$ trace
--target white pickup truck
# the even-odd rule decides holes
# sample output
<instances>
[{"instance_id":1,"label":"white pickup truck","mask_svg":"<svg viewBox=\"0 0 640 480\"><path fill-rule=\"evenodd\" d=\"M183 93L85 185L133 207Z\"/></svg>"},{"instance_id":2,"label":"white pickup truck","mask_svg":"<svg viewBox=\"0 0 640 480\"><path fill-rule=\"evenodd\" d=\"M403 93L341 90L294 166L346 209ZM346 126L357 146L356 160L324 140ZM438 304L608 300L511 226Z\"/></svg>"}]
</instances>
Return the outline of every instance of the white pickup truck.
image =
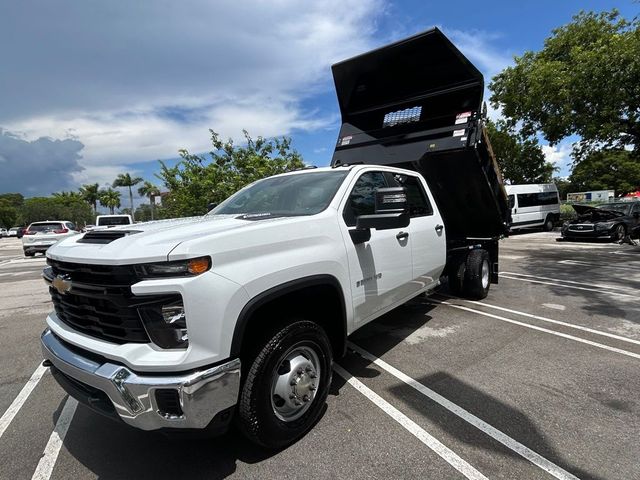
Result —
<instances>
[{"instance_id":1,"label":"white pickup truck","mask_svg":"<svg viewBox=\"0 0 640 480\"><path fill-rule=\"evenodd\" d=\"M140 429L174 431L206 429L210 434L225 431L233 420L250 439L266 447L286 446L308 431L321 414L331 381L333 359L344 354L348 334L412 298L435 288L448 276L451 290L475 298L483 298L497 277L497 239L507 229L508 205L484 135L481 116L482 76L437 29L405 41L333 66L344 125L330 167L307 169L264 179L242 189L202 217L146 223L89 232L60 242L47 252L49 266L43 271L56 309L48 317L41 344L46 363L64 390L96 411ZM414 61L400 62L413 50L426 49L445 59L469 87L452 96L451 77L426 83L431 90L418 101L414 83L398 87L403 96L393 99L381 87L417 76ZM438 115L386 126L382 119L394 108L402 112L416 103ZM407 69L406 76L380 67L386 64ZM367 100L358 99L357 92L368 92Z\"/></svg>"}]
</instances>

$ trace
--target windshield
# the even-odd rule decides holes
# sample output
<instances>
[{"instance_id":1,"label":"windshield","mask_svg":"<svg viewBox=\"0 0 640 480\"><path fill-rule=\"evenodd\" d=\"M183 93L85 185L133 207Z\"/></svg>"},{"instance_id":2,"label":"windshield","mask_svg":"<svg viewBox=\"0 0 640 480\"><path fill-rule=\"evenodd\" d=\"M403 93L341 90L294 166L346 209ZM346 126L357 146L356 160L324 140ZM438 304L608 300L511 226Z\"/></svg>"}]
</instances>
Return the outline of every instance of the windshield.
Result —
<instances>
[{"instance_id":1,"label":"windshield","mask_svg":"<svg viewBox=\"0 0 640 480\"><path fill-rule=\"evenodd\" d=\"M631 206L630 204L618 203L614 203L610 204L607 204L601 205L596 208L600 209L611 210L619 212L628 215L630 210Z\"/></svg>"},{"instance_id":2,"label":"windshield","mask_svg":"<svg viewBox=\"0 0 640 480\"><path fill-rule=\"evenodd\" d=\"M131 223L127 216L121 216L119 217L107 217L98 219L98 225L101 226L128 225Z\"/></svg>"},{"instance_id":3,"label":"windshield","mask_svg":"<svg viewBox=\"0 0 640 480\"><path fill-rule=\"evenodd\" d=\"M336 171L312 172L267 178L251 184L230 197L210 212L208 214L260 214L265 217L278 216L313 215L323 211L329 204L343 180L348 175L348 170L341 170Z\"/></svg>"},{"instance_id":4,"label":"windshield","mask_svg":"<svg viewBox=\"0 0 640 480\"><path fill-rule=\"evenodd\" d=\"M61 223L34 223L29 226L28 230L31 232L48 232L56 230L60 230L64 228Z\"/></svg>"}]
</instances>

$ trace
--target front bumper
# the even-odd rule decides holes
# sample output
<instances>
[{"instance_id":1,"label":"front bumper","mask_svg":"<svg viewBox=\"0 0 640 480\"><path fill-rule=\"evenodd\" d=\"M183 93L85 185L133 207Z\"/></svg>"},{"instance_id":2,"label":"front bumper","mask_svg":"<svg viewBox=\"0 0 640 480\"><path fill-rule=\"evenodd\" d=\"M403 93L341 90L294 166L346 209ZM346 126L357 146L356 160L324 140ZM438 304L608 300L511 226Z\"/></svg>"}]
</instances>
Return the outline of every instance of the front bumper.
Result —
<instances>
[{"instance_id":1,"label":"front bumper","mask_svg":"<svg viewBox=\"0 0 640 480\"><path fill-rule=\"evenodd\" d=\"M121 365L111 363L92 354L86 354L81 350L64 342L48 329L42 333L41 343L44 359L50 361L56 372L56 378L65 390L80 401L104 414L110 413L103 406L98 406L101 394L112 403L116 414L125 423L143 430L174 429L205 429L218 414L233 407L237 402L240 384L240 360L236 359L216 366L181 374L138 374ZM176 390L180 405L179 412L163 412L158 402L157 391L166 391ZM85 398L75 392L96 392ZM75 389L67 388L74 383Z\"/></svg>"}]
</instances>

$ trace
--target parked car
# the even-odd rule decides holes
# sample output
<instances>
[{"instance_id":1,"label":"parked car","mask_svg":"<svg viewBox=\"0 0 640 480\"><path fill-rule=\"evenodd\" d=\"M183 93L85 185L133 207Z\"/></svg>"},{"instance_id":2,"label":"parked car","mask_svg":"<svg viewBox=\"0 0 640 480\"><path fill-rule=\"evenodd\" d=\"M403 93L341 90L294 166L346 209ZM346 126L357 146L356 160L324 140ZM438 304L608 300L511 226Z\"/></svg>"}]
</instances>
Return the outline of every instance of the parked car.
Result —
<instances>
[{"instance_id":1,"label":"parked car","mask_svg":"<svg viewBox=\"0 0 640 480\"><path fill-rule=\"evenodd\" d=\"M73 222L67 221L44 221L31 223L22 237L23 250L26 257L33 256L38 252L44 252L50 247L59 241L79 233L78 229Z\"/></svg>"},{"instance_id":2,"label":"parked car","mask_svg":"<svg viewBox=\"0 0 640 480\"><path fill-rule=\"evenodd\" d=\"M560 203L557 188L555 184L522 184L520 185L506 185L505 188L508 195L509 204L511 211L512 222L510 226L510 230L516 230L524 228L537 227L542 227L544 231L550 231L553 227L555 223L560 217Z\"/></svg>"},{"instance_id":3,"label":"parked car","mask_svg":"<svg viewBox=\"0 0 640 480\"><path fill-rule=\"evenodd\" d=\"M17 238L20 239L23 237L25 232L27 231L28 227L18 227L17 234Z\"/></svg>"},{"instance_id":4,"label":"parked car","mask_svg":"<svg viewBox=\"0 0 640 480\"><path fill-rule=\"evenodd\" d=\"M4 228L0 228L0 237L8 237L8 231Z\"/></svg>"},{"instance_id":5,"label":"parked car","mask_svg":"<svg viewBox=\"0 0 640 480\"><path fill-rule=\"evenodd\" d=\"M562 238L568 239L589 238L607 238L613 241L621 241L627 235L634 237L640 233L640 202L619 202L596 206L578 205L571 205L579 216L575 219L564 223L561 232Z\"/></svg>"},{"instance_id":6,"label":"parked car","mask_svg":"<svg viewBox=\"0 0 640 480\"><path fill-rule=\"evenodd\" d=\"M8 236L11 237L17 237L18 235L18 233L21 227L13 227L8 230Z\"/></svg>"}]
</instances>

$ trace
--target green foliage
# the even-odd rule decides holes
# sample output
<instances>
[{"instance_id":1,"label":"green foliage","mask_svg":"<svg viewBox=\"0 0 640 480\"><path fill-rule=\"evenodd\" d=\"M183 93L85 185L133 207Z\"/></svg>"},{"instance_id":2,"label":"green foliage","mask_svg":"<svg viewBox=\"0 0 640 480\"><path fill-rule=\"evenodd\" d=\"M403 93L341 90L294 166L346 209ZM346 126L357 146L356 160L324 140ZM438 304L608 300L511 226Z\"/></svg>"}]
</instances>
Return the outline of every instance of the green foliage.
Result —
<instances>
[{"instance_id":1,"label":"green foliage","mask_svg":"<svg viewBox=\"0 0 640 480\"><path fill-rule=\"evenodd\" d=\"M591 153L575 166L569 178L574 190L572 191L606 190L613 189L617 195L624 194L640 189L640 161L628 151L619 149L615 150L605 150Z\"/></svg>"},{"instance_id":2,"label":"green foliage","mask_svg":"<svg viewBox=\"0 0 640 480\"><path fill-rule=\"evenodd\" d=\"M18 218L18 210L11 202L11 201L5 198L0 198L0 227L8 229L16 225Z\"/></svg>"},{"instance_id":3,"label":"green foliage","mask_svg":"<svg viewBox=\"0 0 640 480\"><path fill-rule=\"evenodd\" d=\"M97 210L97 205L99 198L99 186L97 182L93 184L86 184L80 187L79 191L85 201L91 205L95 213Z\"/></svg>"},{"instance_id":4,"label":"green foliage","mask_svg":"<svg viewBox=\"0 0 640 480\"><path fill-rule=\"evenodd\" d=\"M90 206L82 199L75 196L65 196L59 195L51 197L39 197L29 198L25 200L21 210L22 223L26 225L35 221L54 220L68 220L80 225L84 225L87 223L93 223L94 214Z\"/></svg>"},{"instance_id":5,"label":"green foliage","mask_svg":"<svg viewBox=\"0 0 640 480\"><path fill-rule=\"evenodd\" d=\"M120 198L121 196L120 192L110 188L99 191L99 201L101 205L109 209L111 214L114 214L115 208L120 208L121 204Z\"/></svg>"},{"instance_id":6,"label":"green foliage","mask_svg":"<svg viewBox=\"0 0 640 480\"><path fill-rule=\"evenodd\" d=\"M123 174L118 174L117 178L114 181L112 186L115 188L118 187L124 187L128 188L130 203L130 210L133 211L133 200L132 187L143 181L142 177L132 177L128 172ZM117 207L121 206L118 203Z\"/></svg>"},{"instance_id":7,"label":"green foliage","mask_svg":"<svg viewBox=\"0 0 640 480\"><path fill-rule=\"evenodd\" d=\"M507 68L493 79L489 87L492 92L491 101L495 108L500 107L510 125L521 125L523 133L528 136L540 131L550 143L554 144L571 135L579 135L581 140L574 149L575 158L579 161L595 150L633 145L636 158L640 158L640 19L629 21L623 18L616 10L600 13L582 12L575 16L570 23L554 30L545 41L543 50L536 52L527 51L520 57L515 57L515 65Z\"/></svg>"},{"instance_id":8,"label":"green foliage","mask_svg":"<svg viewBox=\"0 0 640 480\"><path fill-rule=\"evenodd\" d=\"M571 182L567 179L558 177L553 177L552 181L556 186L558 190L559 196L561 201L567 199L567 193L574 192L576 191Z\"/></svg>"},{"instance_id":9,"label":"green foliage","mask_svg":"<svg viewBox=\"0 0 640 480\"><path fill-rule=\"evenodd\" d=\"M146 216L148 212L150 214L150 218L146 218L143 220L137 216L139 208L136 211L136 218L141 221L146 221L154 219L154 213L156 206L152 202L152 198L160 194L159 188L155 185L148 181L145 181L142 186L138 190L138 194L149 198L150 205L148 210L141 211L140 214Z\"/></svg>"},{"instance_id":10,"label":"green foliage","mask_svg":"<svg viewBox=\"0 0 640 480\"><path fill-rule=\"evenodd\" d=\"M548 183L551 179L555 169L553 165L546 161L544 154L535 137L526 137L515 131L502 121L496 122L487 121L487 130L493 151L504 178L508 182L512 184L541 183Z\"/></svg>"},{"instance_id":11,"label":"green foliage","mask_svg":"<svg viewBox=\"0 0 640 480\"><path fill-rule=\"evenodd\" d=\"M20 208L24 202L24 198L22 194L18 193L6 193L4 194L0 194L0 201L7 201L12 207L16 208Z\"/></svg>"},{"instance_id":12,"label":"green foliage","mask_svg":"<svg viewBox=\"0 0 640 480\"><path fill-rule=\"evenodd\" d=\"M223 143L217 133L210 129L213 150L209 154L210 159L181 150L180 155L182 159L176 166L170 167L161 161L161 171L157 176L169 191L169 196L163 203L163 216L174 217L200 215L206 212L208 203L219 203L244 186L261 178L305 167L300 154L291 148L290 138L272 139L258 138L253 140L245 130L246 146L236 146L231 139Z\"/></svg>"},{"instance_id":13,"label":"green foliage","mask_svg":"<svg viewBox=\"0 0 640 480\"><path fill-rule=\"evenodd\" d=\"M577 212L568 204L561 204L560 207L560 221L563 222L571 220L577 218Z\"/></svg>"},{"instance_id":14,"label":"green foliage","mask_svg":"<svg viewBox=\"0 0 640 480\"><path fill-rule=\"evenodd\" d=\"M157 218L162 218L163 213L161 207L154 206L147 204L140 204L136 209L135 214L137 221L144 222L154 220L154 216Z\"/></svg>"}]
</instances>

